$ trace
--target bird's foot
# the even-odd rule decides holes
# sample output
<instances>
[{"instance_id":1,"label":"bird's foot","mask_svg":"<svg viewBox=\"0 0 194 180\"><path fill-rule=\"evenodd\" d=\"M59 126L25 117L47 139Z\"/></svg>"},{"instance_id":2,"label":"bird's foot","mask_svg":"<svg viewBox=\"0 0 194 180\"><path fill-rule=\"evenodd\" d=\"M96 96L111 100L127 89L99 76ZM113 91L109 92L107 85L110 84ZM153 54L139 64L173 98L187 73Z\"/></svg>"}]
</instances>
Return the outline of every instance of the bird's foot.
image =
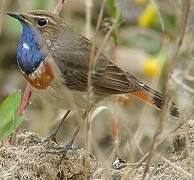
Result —
<instances>
[{"instance_id":1,"label":"bird's foot","mask_svg":"<svg viewBox=\"0 0 194 180\"><path fill-rule=\"evenodd\" d=\"M70 142L60 147L54 148L53 149L53 150L47 152L47 153L59 155L62 155L62 160L64 158L68 151L72 149L73 143L71 140Z\"/></svg>"},{"instance_id":2,"label":"bird's foot","mask_svg":"<svg viewBox=\"0 0 194 180\"><path fill-rule=\"evenodd\" d=\"M44 152L45 153L60 155L62 155L61 159L60 159L59 163L60 165L62 161L66 155L69 150L72 149L73 144L76 137L80 129L79 127L77 128L76 129L73 135L71 140L65 145L60 147L54 148L52 150Z\"/></svg>"}]
</instances>

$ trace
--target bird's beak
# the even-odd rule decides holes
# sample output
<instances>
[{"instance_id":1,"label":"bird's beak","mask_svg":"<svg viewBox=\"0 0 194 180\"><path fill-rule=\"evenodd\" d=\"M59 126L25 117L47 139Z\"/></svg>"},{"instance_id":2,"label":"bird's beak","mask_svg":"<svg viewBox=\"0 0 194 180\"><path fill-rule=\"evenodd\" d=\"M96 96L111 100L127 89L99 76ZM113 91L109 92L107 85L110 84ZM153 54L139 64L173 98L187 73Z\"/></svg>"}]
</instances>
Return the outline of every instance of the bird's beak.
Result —
<instances>
[{"instance_id":1,"label":"bird's beak","mask_svg":"<svg viewBox=\"0 0 194 180\"><path fill-rule=\"evenodd\" d=\"M18 20L23 24L24 23L31 25L31 22L29 20L27 15L13 12L9 12L6 14Z\"/></svg>"},{"instance_id":2,"label":"bird's beak","mask_svg":"<svg viewBox=\"0 0 194 180\"><path fill-rule=\"evenodd\" d=\"M23 16L21 14L13 12L9 12L6 14L16 19L20 20L24 20Z\"/></svg>"}]
</instances>

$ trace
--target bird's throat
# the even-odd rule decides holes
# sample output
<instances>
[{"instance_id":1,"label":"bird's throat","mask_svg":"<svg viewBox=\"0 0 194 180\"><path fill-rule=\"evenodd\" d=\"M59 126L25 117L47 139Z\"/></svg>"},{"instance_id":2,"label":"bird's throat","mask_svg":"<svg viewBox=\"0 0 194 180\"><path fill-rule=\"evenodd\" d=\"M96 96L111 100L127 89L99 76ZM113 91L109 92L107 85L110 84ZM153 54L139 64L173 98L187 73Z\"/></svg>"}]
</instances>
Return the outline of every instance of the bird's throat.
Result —
<instances>
[{"instance_id":1,"label":"bird's throat","mask_svg":"<svg viewBox=\"0 0 194 180\"><path fill-rule=\"evenodd\" d=\"M25 75L29 75L33 73L47 57L47 54L42 45L42 40L39 32L28 25L24 23L23 26L23 30L22 35L19 42L17 50L17 56L18 64L20 68Z\"/></svg>"}]
</instances>

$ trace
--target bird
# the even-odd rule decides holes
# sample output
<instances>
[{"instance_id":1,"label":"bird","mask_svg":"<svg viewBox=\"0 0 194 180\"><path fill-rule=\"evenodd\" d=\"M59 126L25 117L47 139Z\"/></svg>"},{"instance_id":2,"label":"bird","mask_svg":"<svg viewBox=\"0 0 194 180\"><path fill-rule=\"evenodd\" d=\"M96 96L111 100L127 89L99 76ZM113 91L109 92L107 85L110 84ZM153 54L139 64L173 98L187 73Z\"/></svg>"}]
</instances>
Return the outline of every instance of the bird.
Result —
<instances>
[{"instance_id":1,"label":"bird","mask_svg":"<svg viewBox=\"0 0 194 180\"><path fill-rule=\"evenodd\" d=\"M17 47L17 62L20 70L27 81L31 86L33 90L37 92L48 102L56 107L68 110L73 110L75 106L81 109L85 109L88 108L88 77L90 65L92 48L92 42L81 34L71 29L62 18L58 15L51 12L40 10L35 10L27 13L21 13L9 12L8 15L18 20L21 24L23 28L22 34ZM164 96L159 92L153 89L128 72L123 70L111 61L111 59L102 52L101 52L98 57L90 76L90 84L92 91L92 96L90 104L93 108L94 107L105 98L109 96L121 94L133 94L144 102L161 111L165 102ZM179 117L179 110L173 102L170 109L170 115L174 117ZM95 53L98 49L96 46Z\"/></svg>"}]
</instances>

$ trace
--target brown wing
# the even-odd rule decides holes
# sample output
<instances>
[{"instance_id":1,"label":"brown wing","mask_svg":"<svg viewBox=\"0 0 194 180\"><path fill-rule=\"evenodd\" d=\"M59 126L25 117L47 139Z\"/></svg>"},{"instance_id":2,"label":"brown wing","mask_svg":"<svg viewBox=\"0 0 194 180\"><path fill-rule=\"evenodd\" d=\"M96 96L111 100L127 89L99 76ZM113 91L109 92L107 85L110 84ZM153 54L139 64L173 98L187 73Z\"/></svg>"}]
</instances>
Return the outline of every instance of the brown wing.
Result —
<instances>
[{"instance_id":1,"label":"brown wing","mask_svg":"<svg viewBox=\"0 0 194 180\"><path fill-rule=\"evenodd\" d=\"M80 52L68 52L70 51L63 53L63 56L59 59L56 61L59 68L62 74L63 79L65 80L64 82L67 87L74 90L82 91L86 91L87 87L87 86L88 66L85 59L83 54Z\"/></svg>"},{"instance_id":2,"label":"brown wing","mask_svg":"<svg viewBox=\"0 0 194 180\"><path fill-rule=\"evenodd\" d=\"M94 85L95 88L97 93L100 94L117 94L128 93L135 90L139 89L140 87L139 83L127 73L122 70L111 62L106 59L106 65L104 69L103 69L103 72L99 78L95 78ZM96 66L96 70L94 76L97 76L102 70L101 70L102 68L99 68L98 64ZM99 61L98 63L100 63L100 59Z\"/></svg>"},{"instance_id":3,"label":"brown wing","mask_svg":"<svg viewBox=\"0 0 194 180\"><path fill-rule=\"evenodd\" d=\"M94 72L92 73L91 82L92 85L95 92L95 93L105 95L110 95L114 94L127 93L134 90L140 88L137 86L139 86L133 78L129 78L131 77L126 73L116 66L103 55L101 55L98 60L96 64ZM76 52L74 51L72 52L67 52L63 54L63 59L62 59L57 63L60 70L61 70L66 86L70 88L71 89L81 91L86 91L87 89L88 77L88 69L89 65L88 64L90 55L88 53L84 53L80 51Z\"/></svg>"},{"instance_id":4,"label":"brown wing","mask_svg":"<svg viewBox=\"0 0 194 180\"><path fill-rule=\"evenodd\" d=\"M58 46L55 50L54 53L52 53L65 81L66 86L72 89L80 91L87 91L88 75L89 63L91 52L92 46L90 41L86 38L76 33L71 32L71 37L66 33L62 34L65 38L58 39L62 41L59 44L62 46ZM96 94L101 94L108 95L114 94L127 93L131 91L139 88L138 83L126 73L118 67L113 64L107 57L102 54L100 54L91 77L91 83Z\"/></svg>"}]
</instances>

